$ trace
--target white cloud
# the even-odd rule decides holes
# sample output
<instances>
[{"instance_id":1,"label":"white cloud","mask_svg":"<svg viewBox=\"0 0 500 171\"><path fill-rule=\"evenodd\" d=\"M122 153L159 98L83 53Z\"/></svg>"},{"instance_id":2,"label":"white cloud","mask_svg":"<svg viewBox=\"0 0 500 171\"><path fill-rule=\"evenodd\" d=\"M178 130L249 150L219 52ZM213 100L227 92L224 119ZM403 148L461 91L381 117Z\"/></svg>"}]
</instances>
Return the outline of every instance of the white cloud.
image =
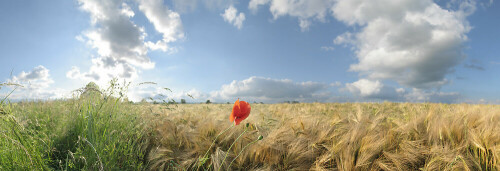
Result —
<instances>
[{"instance_id":1,"label":"white cloud","mask_svg":"<svg viewBox=\"0 0 500 171\"><path fill-rule=\"evenodd\" d=\"M396 88L389 86L385 85L379 81L374 81L365 79L361 79L355 82L346 84L345 89L352 93L357 97L360 97L362 101L367 100L371 100L375 99L382 100L401 101L414 102L430 102L451 103L458 102L462 96L456 92L441 92L437 90L428 90L413 88L409 92L402 88Z\"/></svg>"},{"instance_id":2,"label":"white cloud","mask_svg":"<svg viewBox=\"0 0 500 171\"><path fill-rule=\"evenodd\" d=\"M379 101L383 100L398 101L421 102L434 102L453 103L460 102L461 94L454 92L441 92L429 90L415 89L411 89L409 92L403 88L397 88L385 85L381 82L372 80L362 79L352 83L348 83L342 88L342 83L336 82L328 84L316 82L297 82L287 79L277 79L258 77L253 77L239 81L235 80L228 84L222 85L219 90L208 92L202 92L196 89L186 90L177 90L173 89L172 92L168 91L157 85L142 85L129 88L130 93L128 95L129 99L136 102L151 97L158 101L174 99L176 101L180 101L180 99L185 99L189 102L204 102L207 100L214 102L231 102L238 98L250 102L280 103L286 101L315 102L315 101L324 102L330 102ZM355 96L335 95L331 90L339 88L342 91L347 91Z\"/></svg>"},{"instance_id":3,"label":"white cloud","mask_svg":"<svg viewBox=\"0 0 500 171\"><path fill-rule=\"evenodd\" d=\"M10 82L17 83L23 85L25 89L40 89L49 87L54 81L50 78L49 70L43 66L41 65L40 65L36 67L31 71L27 72L23 71L18 75L14 76L10 79L7 81Z\"/></svg>"},{"instance_id":4,"label":"white cloud","mask_svg":"<svg viewBox=\"0 0 500 171\"><path fill-rule=\"evenodd\" d=\"M326 17L329 13L336 19L354 28L354 29L338 36L334 40L334 44L338 45L351 46L356 55L359 62L350 66L350 71L360 72L360 83L369 80L375 83L379 82L382 86L383 80L392 80L406 87L425 90L437 89L450 82L445 78L466 57L463 52L464 44L467 40L467 34L471 28L466 18L476 10L476 0L451 0L445 9L431 0L300 0L251 0L248 7L251 11L256 12L261 5L269 5L269 9L275 19L284 16L291 16L297 18L302 31L308 30L313 20L326 21ZM361 91L365 87L357 87L355 83L350 83L351 90L357 89ZM396 92L396 88L390 87L391 93Z\"/></svg>"},{"instance_id":5,"label":"white cloud","mask_svg":"<svg viewBox=\"0 0 500 171\"><path fill-rule=\"evenodd\" d=\"M413 91L412 92L405 95L406 100L410 102L429 102L450 103L454 103L460 100L461 96L459 93L455 92L440 92L427 90L417 89L413 89Z\"/></svg>"},{"instance_id":6,"label":"white cloud","mask_svg":"<svg viewBox=\"0 0 500 171\"><path fill-rule=\"evenodd\" d=\"M241 81L234 80L230 84L222 85L219 90L208 92L202 92L196 89L187 90L177 90L173 89L172 92L166 91L162 88L156 85L144 85L131 88L131 93L128 94L130 100L139 101L144 98L152 97L158 99L173 99L177 101L181 99L185 99L189 102L204 102L209 99L213 102L231 102L239 98L243 100L251 102L255 101L259 102L272 103L288 101L312 102L317 101L327 101L335 97L332 97L332 92L328 89L331 87L340 86L341 82L336 82L331 84L327 84L315 82L294 82L288 79L275 79L259 77L254 76Z\"/></svg>"},{"instance_id":7,"label":"white cloud","mask_svg":"<svg viewBox=\"0 0 500 171\"><path fill-rule=\"evenodd\" d=\"M43 66L39 65L28 72L23 71L17 75L7 80L6 82L19 84L19 85L23 86L13 92L9 97L9 99L18 99L16 100L25 99L45 99L62 98L66 95L69 95L69 92L61 89L49 89L50 85L54 83L53 79L50 77L49 70Z\"/></svg>"},{"instance_id":8,"label":"white cloud","mask_svg":"<svg viewBox=\"0 0 500 171\"><path fill-rule=\"evenodd\" d=\"M133 86L129 88L128 99L137 102L141 101L143 99L150 101L149 98L153 98L154 100L159 101L166 100L164 101L174 100L179 103L181 99L185 99L188 103L197 102L204 102L208 99L211 99L208 94L197 90L198 89L184 90L176 90L174 89L170 91L166 90L162 87L158 85L142 84L144 85L139 85Z\"/></svg>"},{"instance_id":9,"label":"white cloud","mask_svg":"<svg viewBox=\"0 0 500 171\"><path fill-rule=\"evenodd\" d=\"M457 11L444 10L431 0L405 0L401 1L389 0L361 0L357 1L345 0L339 0L332 8L334 17L350 25L357 25L363 27L359 33L347 33L335 38L335 44L350 43L354 45L359 63L351 65L350 70L359 72L362 77L366 77L372 80L393 80L405 86L422 89L437 88L449 82L445 77L458 64L466 57L463 52L464 43L467 39L466 33L471 29L465 18L467 13L462 10L470 8L463 8Z\"/></svg>"},{"instance_id":10,"label":"white cloud","mask_svg":"<svg viewBox=\"0 0 500 171\"><path fill-rule=\"evenodd\" d=\"M280 102L288 100L296 100L304 102L322 101L331 96L331 92L328 91L329 85L327 84L315 82L294 82L288 79L275 79L259 77L254 76L244 80L240 81L235 80L229 84L222 86L220 90L211 92L210 97L218 101L222 101L233 100L237 98L244 98L249 100L247 101Z\"/></svg>"},{"instance_id":11,"label":"white cloud","mask_svg":"<svg viewBox=\"0 0 500 171\"><path fill-rule=\"evenodd\" d=\"M240 12L239 15L237 9L232 5L230 6L229 6L221 16L223 17L224 21L228 22L228 23L232 24L239 29L241 29L244 21L245 19L245 14Z\"/></svg>"},{"instance_id":12,"label":"white cloud","mask_svg":"<svg viewBox=\"0 0 500 171\"><path fill-rule=\"evenodd\" d=\"M353 34L349 32L346 32L338 36L334 39L334 44L338 45L342 44L351 45L355 45L356 42L354 38L353 39Z\"/></svg>"},{"instance_id":13,"label":"white cloud","mask_svg":"<svg viewBox=\"0 0 500 171\"><path fill-rule=\"evenodd\" d=\"M361 79L357 81L352 83L347 83L346 85L346 89L350 92L358 96L370 99L368 98L387 100L400 100L403 92L404 94L404 89L396 89L392 87L384 85L384 84L379 81L374 81L365 79Z\"/></svg>"},{"instance_id":14,"label":"white cloud","mask_svg":"<svg viewBox=\"0 0 500 171\"><path fill-rule=\"evenodd\" d=\"M164 94L166 93L165 90L160 87L156 85L137 85L139 86L134 86L129 88L129 92L127 95L129 100L136 102L138 102L142 100L142 99L157 98L160 94Z\"/></svg>"},{"instance_id":15,"label":"white cloud","mask_svg":"<svg viewBox=\"0 0 500 171\"><path fill-rule=\"evenodd\" d=\"M116 60L122 60L140 67L147 68L153 68L154 66L147 55L147 48L144 44L144 30L140 27L133 23L130 19L133 13L128 5L118 0L111 0L107 1L99 0L79 0L81 9L91 14L91 18L94 28L86 32L85 35L88 39L88 43L94 48L95 48L100 56L113 58Z\"/></svg>"},{"instance_id":16,"label":"white cloud","mask_svg":"<svg viewBox=\"0 0 500 171\"><path fill-rule=\"evenodd\" d=\"M73 66L71 70L66 73L66 77L72 79L76 79L81 80L87 82L94 81L98 83L98 85L104 85L114 78L118 78L123 79L129 81L136 80L138 77L138 73L135 67L128 63L123 61L119 61L109 57L103 57L99 58L92 58L92 65L88 72L82 73L78 67Z\"/></svg>"},{"instance_id":17,"label":"white cloud","mask_svg":"<svg viewBox=\"0 0 500 171\"><path fill-rule=\"evenodd\" d=\"M342 85L343 84L339 81L337 81L335 82L330 84L330 86L334 87L338 87Z\"/></svg>"},{"instance_id":18,"label":"white cloud","mask_svg":"<svg viewBox=\"0 0 500 171\"><path fill-rule=\"evenodd\" d=\"M183 26L179 14L170 10L167 6L163 5L164 4L163 0L139 0L139 9L144 13L148 20L152 23L154 27L159 33L163 34L163 39L155 43L151 42L147 42L148 47L154 50L159 49L166 52L169 48L167 44L171 42L175 41L184 37Z\"/></svg>"},{"instance_id":19,"label":"white cloud","mask_svg":"<svg viewBox=\"0 0 500 171\"><path fill-rule=\"evenodd\" d=\"M181 12L188 12L193 11L197 8L198 4L198 0L172 0L172 3L175 10Z\"/></svg>"},{"instance_id":20,"label":"white cloud","mask_svg":"<svg viewBox=\"0 0 500 171\"><path fill-rule=\"evenodd\" d=\"M306 19L299 19L299 25L301 29L301 31L308 31L309 29L310 24L311 26L311 21L310 21Z\"/></svg>"},{"instance_id":21,"label":"white cloud","mask_svg":"<svg viewBox=\"0 0 500 171\"><path fill-rule=\"evenodd\" d=\"M81 42L85 42L84 38L80 35L76 35L78 36L75 36L75 39Z\"/></svg>"},{"instance_id":22,"label":"white cloud","mask_svg":"<svg viewBox=\"0 0 500 171\"><path fill-rule=\"evenodd\" d=\"M73 66L70 71L69 70L66 74L66 77L72 79L76 79L80 77L81 77L80 69L78 67L74 66Z\"/></svg>"},{"instance_id":23,"label":"white cloud","mask_svg":"<svg viewBox=\"0 0 500 171\"><path fill-rule=\"evenodd\" d=\"M268 4L271 0L251 0L249 3L248 7L251 11L255 12L257 11L259 6L262 5Z\"/></svg>"},{"instance_id":24,"label":"white cloud","mask_svg":"<svg viewBox=\"0 0 500 171\"><path fill-rule=\"evenodd\" d=\"M129 18L136 15L129 6L120 0L111 0L107 1L101 0L79 0L80 8L84 11L89 13L91 17L92 28L83 33L87 40L87 44L96 49L99 56L92 59L92 65L88 72L80 72L79 68L74 67L66 73L68 78L77 79L88 81L105 82L109 81L111 76L115 76L119 78L130 78L138 73L131 73L136 71L136 67L140 67L146 69L154 68L154 64L147 55L148 49L144 42L145 34L144 29L133 23Z\"/></svg>"},{"instance_id":25,"label":"white cloud","mask_svg":"<svg viewBox=\"0 0 500 171\"><path fill-rule=\"evenodd\" d=\"M280 17L288 15L288 16L297 17L299 22L299 25L302 31L306 31L310 27L312 19L324 22L328 13L329 8L334 4L334 0L251 0L248 7L250 10L256 12L259 6L269 4L269 9L272 14L274 19L278 19Z\"/></svg>"},{"instance_id":26,"label":"white cloud","mask_svg":"<svg viewBox=\"0 0 500 171\"><path fill-rule=\"evenodd\" d=\"M78 41L86 40L88 45L96 50L98 56L92 58L92 65L86 72L81 70L77 67L73 67L66 75L68 78L86 81L94 81L101 85L108 82L113 78L126 79L124 80L131 81L138 77L140 71L136 68L147 69L151 69L155 67L155 63L148 57L148 49L175 52L175 48L169 46L168 44L184 37L182 25L179 14L168 9L164 4L163 0L153 0L149 1L141 0L137 0L139 9L153 25L156 31L162 34L162 38L156 42L149 41L145 42L146 33L143 27L136 25L131 19L135 14L131 7L122 0L78 0L80 7L84 12L89 12L92 26L93 27L83 33L85 39L81 36L77 36Z\"/></svg>"}]
</instances>

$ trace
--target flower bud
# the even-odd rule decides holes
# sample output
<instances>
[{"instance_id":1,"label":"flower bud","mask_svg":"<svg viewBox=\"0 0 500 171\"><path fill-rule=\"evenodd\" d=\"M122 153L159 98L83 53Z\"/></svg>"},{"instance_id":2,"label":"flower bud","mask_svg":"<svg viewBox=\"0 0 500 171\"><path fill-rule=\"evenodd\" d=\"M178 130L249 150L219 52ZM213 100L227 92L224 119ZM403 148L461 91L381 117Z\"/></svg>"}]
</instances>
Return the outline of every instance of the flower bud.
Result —
<instances>
[{"instance_id":1,"label":"flower bud","mask_svg":"<svg viewBox=\"0 0 500 171\"><path fill-rule=\"evenodd\" d=\"M246 127L248 128L250 124L248 123L246 123Z\"/></svg>"},{"instance_id":2,"label":"flower bud","mask_svg":"<svg viewBox=\"0 0 500 171\"><path fill-rule=\"evenodd\" d=\"M263 136L261 134L258 138L258 140L262 140L263 138Z\"/></svg>"}]
</instances>

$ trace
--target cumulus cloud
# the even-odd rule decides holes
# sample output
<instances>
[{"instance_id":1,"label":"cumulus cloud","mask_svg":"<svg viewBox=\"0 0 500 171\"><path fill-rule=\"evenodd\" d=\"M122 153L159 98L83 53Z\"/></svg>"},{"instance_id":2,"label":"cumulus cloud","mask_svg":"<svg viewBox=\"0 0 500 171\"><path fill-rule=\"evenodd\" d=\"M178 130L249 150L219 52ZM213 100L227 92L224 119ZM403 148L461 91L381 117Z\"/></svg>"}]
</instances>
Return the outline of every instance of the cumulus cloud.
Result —
<instances>
[{"instance_id":1,"label":"cumulus cloud","mask_svg":"<svg viewBox=\"0 0 500 171\"><path fill-rule=\"evenodd\" d=\"M358 62L350 66L350 71L358 72L361 80L348 84L354 94L364 88L359 84L364 83L372 85L383 85L383 81L394 81L407 88L425 91L436 90L451 81L446 79L447 74L453 72L455 67L461 63L466 57L463 52L464 44L467 40L467 34L471 28L466 18L476 10L477 4L475 0L452 0L442 7L431 0L317 0L313 1L303 0L251 0L248 7L251 11L256 12L260 6L269 5L269 9L273 15L274 19L284 16L296 17L302 30L307 30L310 26L312 21L325 21L328 14L354 29L337 36L334 40L334 44L348 46L355 52ZM394 89L393 95L396 89L391 87L379 89ZM467 65L466 67L477 67Z\"/></svg>"},{"instance_id":2,"label":"cumulus cloud","mask_svg":"<svg viewBox=\"0 0 500 171\"><path fill-rule=\"evenodd\" d=\"M335 43L351 43L356 49L356 53L359 63L350 66L350 70L359 72L361 76L374 80L383 80L387 79L396 81L400 84L409 87L422 89L437 88L447 83L445 76L466 57L463 52L463 44L467 39L466 35L469 31L470 27L465 17L471 12L463 12L472 9L464 7L457 11L447 10L442 8L430 0L417 1L413 0L396 1L390 0L369 0L359 1L339 0L332 8L334 17L350 25L357 25L363 27L359 33L347 33L336 38Z\"/></svg>"},{"instance_id":3,"label":"cumulus cloud","mask_svg":"<svg viewBox=\"0 0 500 171\"><path fill-rule=\"evenodd\" d=\"M102 0L79 0L81 9L89 13L90 13L92 24L96 27L84 33L88 41L88 42L93 48L97 49L98 54L103 57L113 58L115 60L121 60L145 68L153 68L154 66L147 55L147 48L144 44L144 29L138 26L129 19L135 15L127 4L117 0L104 1Z\"/></svg>"},{"instance_id":4,"label":"cumulus cloud","mask_svg":"<svg viewBox=\"0 0 500 171\"><path fill-rule=\"evenodd\" d=\"M186 90L166 90L165 88L155 84L144 84L130 87L129 90L130 93L127 94L128 99L135 102L139 102L143 99L150 101L151 99L158 101L166 100L165 101L175 100L176 102L180 102L181 99L185 99L188 103L195 102L204 102L208 99L212 99L209 94L200 91L196 89Z\"/></svg>"},{"instance_id":5,"label":"cumulus cloud","mask_svg":"<svg viewBox=\"0 0 500 171\"><path fill-rule=\"evenodd\" d=\"M170 10L163 4L163 0L154 0L148 1L138 0L139 8L154 27L156 31L162 34L162 39L155 42L149 41L145 42L146 33L143 27L136 25L131 19L135 14L131 7L122 0L78 0L81 9L90 14L92 28L84 32L82 36L77 36L77 40L86 41L89 46L96 50L98 56L92 58L92 65L87 72L82 72L78 67L74 67L65 75L69 78L102 83L108 82L112 78L118 78L132 80L137 77L139 70L136 68L147 69L154 68L155 64L148 56L148 49L155 50L170 51L174 51L174 48L168 46L169 43L177 40L183 38L182 25L178 14Z\"/></svg>"},{"instance_id":6,"label":"cumulus cloud","mask_svg":"<svg viewBox=\"0 0 500 171\"><path fill-rule=\"evenodd\" d=\"M441 92L437 90L433 90L421 89L414 88L408 91L403 88L397 88L390 86L385 85L381 82L377 80L376 81L365 79L361 79L355 82L346 84L345 89L347 90L359 98L361 98L357 100L385 100L396 101L419 102L429 102L450 103L454 103L459 101L462 96L456 92Z\"/></svg>"},{"instance_id":7,"label":"cumulus cloud","mask_svg":"<svg viewBox=\"0 0 500 171\"><path fill-rule=\"evenodd\" d=\"M233 100L237 98L244 98L253 101L276 102L282 102L288 100L296 100L306 102L321 101L331 96L330 92L328 91L329 85L327 84L315 82L294 82L288 79L275 79L259 77L254 76L241 81L234 80L229 84L222 86L220 90L209 93L211 98L222 101L227 100Z\"/></svg>"},{"instance_id":8,"label":"cumulus cloud","mask_svg":"<svg viewBox=\"0 0 500 171\"><path fill-rule=\"evenodd\" d=\"M345 44L343 45L355 44L355 41L353 37L353 34L349 32L346 32L336 37L333 42L334 42L334 44L338 45Z\"/></svg>"},{"instance_id":9,"label":"cumulus cloud","mask_svg":"<svg viewBox=\"0 0 500 171\"><path fill-rule=\"evenodd\" d=\"M172 0L172 3L175 10L181 12L188 12L192 11L196 9L198 5L198 0Z\"/></svg>"},{"instance_id":10,"label":"cumulus cloud","mask_svg":"<svg viewBox=\"0 0 500 171\"><path fill-rule=\"evenodd\" d=\"M272 0L251 0L249 3L248 8L254 12L256 12L257 11L259 6L267 4Z\"/></svg>"},{"instance_id":11,"label":"cumulus cloud","mask_svg":"<svg viewBox=\"0 0 500 171\"><path fill-rule=\"evenodd\" d=\"M221 16L223 17L224 21L228 22L228 23L232 24L239 29L241 29L244 21L245 19L245 14L240 12L239 15L237 9L232 5L230 6L229 6Z\"/></svg>"},{"instance_id":12,"label":"cumulus cloud","mask_svg":"<svg viewBox=\"0 0 500 171\"><path fill-rule=\"evenodd\" d=\"M54 81L50 78L49 70L43 66L41 65L40 65L34 68L33 69L33 70L28 72L22 71L19 75L15 76L8 80L8 82L16 83L20 84L24 86L24 88L31 89L37 89L46 88L50 86Z\"/></svg>"},{"instance_id":13,"label":"cumulus cloud","mask_svg":"<svg viewBox=\"0 0 500 171\"><path fill-rule=\"evenodd\" d=\"M53 79L50 77L49 70L41 65L35 67L30 71L27 72L23 71L17 75L13 76L5 82L11 83L15 83L23 86L12 93L9 97L11 99L43 99L58 98L62 98L65 93L68 93L61 89L49 89L50 85L54 83Z\"/></svg>"},{"instance_id":14,"label":"cumulus cloud","mask_svg":"<svg viewBox=\"0 0 500 171\"><path fill-rule=\"evenodd\" d=\"M374 81L366 79L361 79L357 81L352 83L347 83L346 85L346 89L350 92L358 96L365 98L369 98L386 100L392 100L396 101L401 100L402 94L405 92L404 89L396 89L393 87L387 86L383 84L379 81Z\"/></svg>"},{"instance_id":15,"label":"cumulus cloud","mask_svg":"<svg viewBox=\"0 0 500 171\"><path fill-rule=\"evenodd\" d=\"M66 77L72 79L77 79L82 80L86 82L93 81L97 81L101 85L108 82L114 78L119 78L129 80L135 80L138 76L136 68L126 62L113 59L109 57L102 57L98 58L92 58L92 65L88 71L82 73L79 67L73 66L71 70L66 73Z\"/></svg>"},{"instance_id":16,"label":"cumulus cloud","mask_svg":"<svg viewBox=\"0 0 500 171\"><path fill-rule=\"evenodd\" d=\"M248 8L255 12L259 6L269 4L269 9L272 14L274 19L284 16L298 17L299 25L302 31L307 31L311 24L311 20L325 21L329 9L333 4L335 0L250 0Z\"/></svg>"},{"instance_id":17,"label":"cumulus cloud","mask_svg":"<svg viewBox=\"0 0 500 171\"><path fill-rule=\"evenodd\" d=\"M156 30L163 35L163 39L156 42L157 43L150 42L146 42L146 45L153 50L159 49L166 52L169 48L168 43L175 41L184 37L184 34L181 20L179 14L168 9L167 6L163 5L163 0L139 0L139 9L144 13L147 18L153 25Z\"/></svg>"},{"instance_id":18,"label":"cumulus cloud","mask_svg":"<svg viewBox=\"0 0 500 171\"><path fill-rule=\"evenodd\" d=\"M341 101L341 99L336 99L328 88L340 86L340 82L329 84L314 82L297 82L287 79L277 79L258 77L253 77L239 81L235 80L228 84L222 85L219 90L208 92L203 92L196 89L186 90L172 90L172 92L166 90L156 85L144 85L131 88L131 92L128 96L130 100L137 101L151 97L155 99L160 99L180 101L180 99L184 99L189 102L204 102L209 99L213 102L224 102L233 101L240 98L250 102L256 101L259 102L272 103L288 101L313 102L318 101L331 101L329 100Z\"/></svg>"},{"instance_id":19,"label":"cumulus cloud","mask_svg":"<svg viewBox=\"0 0 500 171\"><path fill-rule=\"evenodd\" d=\"M454 92L442 92L427 90L417 89L413 89L413 91L405 95L406 100L410 102L425 102L446 103L454 103L459 101L461 97L460 93Z\"/></svg>"}]
</instances>

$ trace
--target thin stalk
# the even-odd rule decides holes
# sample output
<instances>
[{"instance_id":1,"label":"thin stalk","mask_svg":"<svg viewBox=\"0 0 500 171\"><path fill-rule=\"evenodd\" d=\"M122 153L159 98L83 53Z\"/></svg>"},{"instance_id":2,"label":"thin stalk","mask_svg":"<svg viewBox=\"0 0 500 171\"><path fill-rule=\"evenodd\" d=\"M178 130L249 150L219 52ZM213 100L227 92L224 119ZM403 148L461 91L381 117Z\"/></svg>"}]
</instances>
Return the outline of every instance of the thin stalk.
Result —
<instances>
[{"instance_id":1,"label":"thin stalk","mask_svg":"<svg viewBox=\"0 0 500 171\"><path fill-rule=\"evenodd\" d=\"M92 148L97 156L98 160L100 164L100 166L99 171L103 171L104 169L103 170L103 165L101 159L93 145L85 138L82 139L89 144Z\"/></svg>"},{"instance_id":2,"label":"thin stalk","mask_svg":"<svg viewBox=\"0 0 500 171\"><path fill-rule=\"evenodd\" d=\"M205 158L208 154L211 148L212 148L216 141L219 136L226 132L231 128L234 127L234 124L232 125L224 130L225 131L220 132L215 138L210 146L202 158ZM198 168L195 170L199 170L199 169L201 165L202 164L198 163Z\"/></svg>"},{"instance_id":3,"label":"thin stalk","mask_svg":"<svg viewBox=\"0 0 500 171\"><path fill-rule=\"evenodd\" d=\"M225 156L218 170L219 171L220 171L221 167L222 169L223 164L229 153L234 144L239 140L239 137L240 139L242 135L247 131L247 127L245 127L245 129L237 138L231 145L227 151Z\"/></svg>"},{"instance_id":4,"label":"thin stalk","mask_svg":"<svg viewBox=\"0 0 500 171\"><path fill-rule=\"evenodd\" d=\"M230 163L228 167L229 169L230 167L235 160L239 157L248 146L262 139L259 139L260 137L259 138L251 142L245 146L244 146L240 152Z\"/></svg>"},{"instance_id":5,"label":"thin stalk","mask_svg":"<svg viewBox=\"0 0 500 171\"><path fill-rule=\"evenodd\" d=\"M15 87L11 92L10 90L10 93L4 97L0 103L1 104L3 104L6 99L19 87Z\"/></svg>"}]
</instances>

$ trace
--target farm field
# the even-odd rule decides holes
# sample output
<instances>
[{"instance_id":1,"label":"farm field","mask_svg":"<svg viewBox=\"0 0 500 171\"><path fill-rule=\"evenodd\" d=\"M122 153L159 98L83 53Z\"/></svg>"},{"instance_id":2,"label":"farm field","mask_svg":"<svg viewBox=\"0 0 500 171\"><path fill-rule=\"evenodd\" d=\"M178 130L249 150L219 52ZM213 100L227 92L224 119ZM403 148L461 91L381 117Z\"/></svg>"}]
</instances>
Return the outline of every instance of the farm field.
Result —
<instances>
[{"instance_id":1,"label":"farm field","mask_svg":"<svg viewBox=\"0 0 500 171\"><path fill-rule=\"evenodd\" d=\"M0 148L0 171L306 171L500 171L500 30L500 2L490 0L169 0L0 0Z\"/></svg>"},{"instance_id":2,"label":"farm field","mask_svg":"<svg viewBox=\"0 0 500 171\"><path fill-rule=\"evenodd\" d=\"M220 170L488 170L500 170L500 106L492 105L409 103L312 103L286 104L251 104L251 114L240 124L234 127L228 119L234 104L199 104L155 105L147 103L133 104L111 97L90 96L84 98L55 101L26 102L10 103L4 101L1 107L0 133L0 170ZM215 139L226 127L228 130ZM262 141L257 138L263 136Z\"/></svg>"}]
</instances>

